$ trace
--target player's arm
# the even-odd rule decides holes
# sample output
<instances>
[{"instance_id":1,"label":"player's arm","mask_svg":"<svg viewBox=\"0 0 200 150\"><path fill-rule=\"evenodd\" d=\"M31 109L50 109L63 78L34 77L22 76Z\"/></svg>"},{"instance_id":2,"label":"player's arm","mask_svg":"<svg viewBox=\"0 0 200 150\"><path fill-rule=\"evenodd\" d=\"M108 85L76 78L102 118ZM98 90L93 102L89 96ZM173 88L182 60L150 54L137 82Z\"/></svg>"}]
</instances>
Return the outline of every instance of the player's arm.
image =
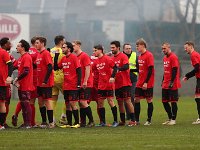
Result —
<instances>
[{"instance_id":1,"label":"player's arm","mask_svg":"<svg viewBox=\"0 0 200 150\"><path fill-rule=\"evenodd\" d=\"M113 68L112 75L111 73L111 78L115 78L116 74L118 70L118 66L117 68L116 63Z\"/></svg>"},{"instance_id":2,"label":"player's arm","mask_svg":"<svg viewBox=\"0 0 200 150\"><path fill-rule=\"evenodd\" d=\"M45 77L43 83L47 84L49 78L52 72L53 66L52 68L52 64L48 64L47 67L47 72Z\"/></svg>"},{"instance_id":3,"label":"player's arm","mask_svg":"<svg viewBox=\"0 0 200 150\"><path fill-rule=\"evenodd\" d=\"M172 88L174 83L174 81L176 77L178 69L177 67L173 67L172 69L172 73L171 80L169 86L169 88Z\"/></svg>"},{"instance_id":4,"label":"player's arm","mask_svg":"<svg viewBox=\"0 0 200 150\"><path fill-rule=\"evenodd\" d=\"M10 61L7 63L8 67L8 77L11 77L13 72L13 65L11 61Z\"/></svg>"},{"instance_id":5,"label":"player's arm","mask_svg":"<svg viewBox=\"0 0 200 150\"><path fill-rule=\"evenodd\" d=\"M77 87L80 88L81 84L81 75L82 77L81 72L81 67L80 67L76 69L77 77L78 78L77 83Z\"/></svg>"},{"instance_id":6,"label":"player's arm","mask_svg":"<svg viewBox=\"0 0 200 150\"><path fill-rule=\"evenodd\" d=\"M121 67L118 67L119 72L120 71L124 71L129 69L129 64L127 64L129 63L125 64Z\"/></svg>"},{"instance_id":7,"label":"player's arm","mask_svg":"<svg viewBox=\"0 0 200 150\"><path fill-rule=\"evenodd\" d=\"M90 75L90 69L91 69L90 65L89 65L85 67L85 75L83 83L82 87L83 85L83 88L86 88L87 86L87 82Z\"/></svg>"},{"instance_id":8,"label":"player's arm","mask_svg":"<svg viewBox=\"0 0 200 150\"><path fill-rule=\"evenodd\" d=\"M192 77L195 76L195 73L199 72L199 67L200 67L199 63L198 63L194 65L194 69L186 74L185 76L187 80Z\"/></svg>"},{"instance_id":9,"label":"player's arm","mask_svg":"<svg viewBox=\"0 0 200 150\"><path fill-rule=\"evenodd\" d=\"M16 79L15 77L15 82L20 80L27 76L30 71L29 67L24 67L23 71Z\"/></svg>"},{"instance_id":10,"label":"player's arm","mask_svg":"<svg viewBox=\"0 0 200 150\"><path fill-rule=\"evenodd\" d=\"M54 60L54 69L55 71L61 69L63 69L58 65L58 61L59 53L55 53Z\"/></svg>"},{"instance_id":11,"label":"player's arm","mask_svg":"<svg viewBox=\"0 0 200 150\"><path fill-rule=\"evenodd\" d=\"M148 83L148 81L149 81L153 71L153 66L149 66L148 69L148 71L147 76L144 83Z\"/></svg>"}]
</instances>

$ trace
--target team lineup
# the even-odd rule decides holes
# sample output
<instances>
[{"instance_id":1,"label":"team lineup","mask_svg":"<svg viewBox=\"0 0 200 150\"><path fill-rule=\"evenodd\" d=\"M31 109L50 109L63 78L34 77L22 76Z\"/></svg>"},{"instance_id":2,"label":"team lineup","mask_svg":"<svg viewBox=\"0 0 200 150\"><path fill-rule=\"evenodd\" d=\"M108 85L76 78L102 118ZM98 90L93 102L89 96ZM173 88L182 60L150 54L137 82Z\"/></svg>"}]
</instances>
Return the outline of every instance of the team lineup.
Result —
<instances>
[{"instance_id":1,"label":"team lineup","mask_svg":"<svg viewBox=\"0 0 200 150\"><path fill-rule=\"evenodd\" d=\"M136 40L135 45L139 55L134 52L130 43L125 43L121 52L121 45L119 41L114 41L110 42L110 53L104 53L104 48L101 44L93 46L93 54L91 57L81 49L81 42L77 40L71 42L65 41L65 36L59 35L54 38L55 46L49 50L46 49L46 38L42 37L33 37L31 40L31 47L26 40L20 40L16 47L17 51L20 55L20 58L16 60L10 53L12 45L9 38L5 37L0 40L0 62L1 66L0 75L0 131L9 128L6 118L9 112L9 107L11 96L11 86L17 86L19 100L12 118L12 123L14 127L18 126L18 114L22 110L23 124L18 127L23 129L40 128L55 128L57 121L55 115L58 96L60 91L64 98L62 113L59 122L62 128L69 128L92 127L97 126L101 127L108 126L114 127L121 126L135 126L140 125L140 100L146 99L147 105L147 118L144 126L151 126L154 107L153 102L154 74L155 76L154 58L152 53L148 50L146 41L143 38ZM179 98L178 88L181 88L180 69L180 65L178 57L172 51L169 43L165 42L160 46L164 54L163 61L163 77L161 85L162 91L162 103L168 119L161 124L165 125L175 125L178 109L177 103ZM184 45L185 52L189 54L193 70L185 74L182 80L186 81L192 77L196 77L196 85L195 96L198 118L191 124L200 124L200 54L194 48L194 43L188 40ZM107 124L106 119L106 110L104 105L106 99L111 109L113 120L113 124ZM89 103L96 101L97 112L99 119L99 123L95 124L92 110ZM38 125L35 120L35 102L38 98L39 111L41 116L42 122ZM12 79L12 74L14 70L18 70L18 74L16 78Z\"/></svg>"}]
</instances>

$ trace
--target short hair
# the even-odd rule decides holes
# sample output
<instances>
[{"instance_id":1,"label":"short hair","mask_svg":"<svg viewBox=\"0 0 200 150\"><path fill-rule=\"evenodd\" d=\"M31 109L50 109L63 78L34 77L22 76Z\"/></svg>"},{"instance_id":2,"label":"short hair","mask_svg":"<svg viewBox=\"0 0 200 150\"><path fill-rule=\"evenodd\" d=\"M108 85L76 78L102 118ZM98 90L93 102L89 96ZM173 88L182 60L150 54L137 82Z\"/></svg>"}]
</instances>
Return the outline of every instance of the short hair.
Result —
<instances>
[{"instance_id":1,"label":"short hair","mask_svg":"<svg viewBox=\"0 0 200 150\"><path fill-rule=\"evenodd\" d=\"M7 37L3 37L0 41L0 46L3 47L9 40L9 38Z\"/></svg>"},{"instance_id":2,"label":"short hair","mask_svg":"<svg viewBox=\"0 0 200 150\"><path fill-rule=\"evenodd\" d=\"M54 38L54 42L56 46L57 45L66 38L62 35L58 35Z\"/></svg>"},{"instance_id":3,"label":"short hair","mask_svg":"<svg viewBox=\"0 0 200 150\"><path fill-rule=\"evenodd\" d=\"M36 36L35 36L31 38L31 43L32 45L36 43L35 42L37 38Z\"/></svg>"},{"instance_id":4,"label":"short hair","mask_svg":"<svg viewBox=\"0 0 200 150\"><path fill-rule=\"evenodd\" d=\"M104 49L102 45L98 44L99 45L95 45L94 48L100 50L102 50L102 53Z\"/></svg>"},{"instance_id":5,"label":"short hair","mask_svg":"<svg viewBox=\"0 0 200 150\"><path fill-rule=\"evenodd\" d=\"M186 45L186 44L193 47L194 49L194 43L191 41L186 41L184 45Z\"/></svg>"},{"instance_id":6,"label":"short hair","mask_svg":"<svg viewBox=\"0 0 200 150\"><path fill-rule=\"evenodd\" d=\"M23 39L18 42L21 43L21 47L23 47L24 48L26 52L28 52L30 47L29 43Z\"/></svg>"},{"instance_id":7,"label":"short hair","mask_svg":"<svg viewBox=\"0 0 200 150\"><path fill-rule=\"evenodd\" d=\"M131 47L131 44L129 43L124 43L123 45L123 49L124 49L126 45L130 45Z\"/></svg>"},{"instance_id":8,"label":"short hair","mask_svg":"<svg viewBox=\"0 0 200 150\"><path fill-rule=\"evenodd\" d=\"M145 48L147 48L147 46L146 41L142 38L141 38L136 41L136 45L144 45Z\"/></svg>"},{"instance_id":9,"label":"short hair","mask_svg":"<svg viewBox=\"0 0 200 150\"><path fill-rule=\"evenodd\" d=\"M118 41L113 41L109 44L114 45L115 45L115 46L120 48L120 42Z\"/></svg>"},{"instance_id":10,"label":"short hair","mask_svg":"<svg viewBox=\"0 0 200 150\"><path fill-rule=\"evenodd\" d=\"M78 40L74 40L73 43L75 43L77 45L81 46L81 42Z\"/></svg>"},{"instance_id":11,"label":"short hair","mask_svg":"<svg viewBox=\"0 0 200 150\"><path fill-rule=\"evenodd\" d=\"M65 43L70 50L71 54L74 50L73 46L71 42L65 42Z\"/></svg>"},{"instance_id":12,"label":"short hair","mask_svg":"<svg viewBox=\"0 0 200 150\"><path fill-rule=\"evenodd\" d=\"M43 42L45 47L46 46L46 42L47 42L46 38L42 37L36 37L36 40L39 40L42 44Z\"/></svg>"},{"instance_id":13,"label":"short hair","mask_svg":"<svg viewBox=\"0 0 200 150\"><path fill-rule=\"evenodd\" d=\"M162 43L162 47L164 45L167 45L170 49L171 45L167 42Z\"/></svg>"}]
</instances>

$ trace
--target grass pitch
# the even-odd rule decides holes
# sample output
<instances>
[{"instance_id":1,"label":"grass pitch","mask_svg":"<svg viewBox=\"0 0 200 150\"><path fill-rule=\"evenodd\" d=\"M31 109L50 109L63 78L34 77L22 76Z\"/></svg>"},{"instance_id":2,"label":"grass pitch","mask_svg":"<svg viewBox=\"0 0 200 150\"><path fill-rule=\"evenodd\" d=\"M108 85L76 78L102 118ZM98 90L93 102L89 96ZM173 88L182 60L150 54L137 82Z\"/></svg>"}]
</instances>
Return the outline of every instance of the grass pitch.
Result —
<instances>
[{"instance_id":1,"label":"grass pitch","mask_svg":"<svg viewBox=\"0 0 200 150\"><path fill-rule=\"evenodd\" d=\"M70 129L72 128L63 129L58 127L53 129L31 129L27 130L23 129L8 129L0 132L0 149L7 149L11 150L13 149L17 150L30 149L34 150L39 149L52 149L56 150L65 149L76 149L87 150L96 149L94 150L103 149L107 150L110 149L120 150L133 149L150 149L154 150L165 149L189 149L189 150L193 149L197 150L200 146L200 125L192 125L191 123L197 119L197 115L196 106L194 99L185 97L186 98L181 98L178 104L178 109L177 124L173 126L166 126L161 123L168 119L161 102L158 98L154 100L154 112L151 126L143 126L143 124L146 120L146 111L147 105L144 99L141 103L141 115L140 119L141 125L132 127L119 127L115 128L109 127L100 127L88 128ZM8 118L8 124L11 125L11 117L14 111L16 101L11 101L10 112ZM111 110L106 103L106 113L107 123L112 123L112 119ZM96 112L96 104L92 101L91 105L96 124L99 123L98 118ZM57 121L60 115L63 102L59 101L57 108ZM37 121L39 124L40 120L39 111L36 104L37 116ZM18 125L23 122L20 119ZM19 118L22 118L20 113Z\"/></svg>"}]
</instances>

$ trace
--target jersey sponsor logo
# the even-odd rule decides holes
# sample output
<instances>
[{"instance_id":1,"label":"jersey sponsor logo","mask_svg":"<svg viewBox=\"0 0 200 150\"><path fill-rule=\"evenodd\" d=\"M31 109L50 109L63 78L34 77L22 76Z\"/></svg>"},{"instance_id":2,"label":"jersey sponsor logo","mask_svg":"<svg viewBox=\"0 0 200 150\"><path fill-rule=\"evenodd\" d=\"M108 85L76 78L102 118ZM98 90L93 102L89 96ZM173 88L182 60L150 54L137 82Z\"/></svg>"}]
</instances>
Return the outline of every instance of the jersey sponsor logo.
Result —
<instances>
[{"instance_id":1,"label":"jersey sponsor logo","mask_svg":"<svg viewBox=\"0 0 200 150\"><path fill-rule=\"evenodd\" d=\"M4 37L8 37L12 40L16 39L19 35L21 31L21 27L18 21L13 18L9 16L5 15L0 15L0 36L1 34ZM0 37L1 39L1 36Z\"/></svg>"}]
</instances>

